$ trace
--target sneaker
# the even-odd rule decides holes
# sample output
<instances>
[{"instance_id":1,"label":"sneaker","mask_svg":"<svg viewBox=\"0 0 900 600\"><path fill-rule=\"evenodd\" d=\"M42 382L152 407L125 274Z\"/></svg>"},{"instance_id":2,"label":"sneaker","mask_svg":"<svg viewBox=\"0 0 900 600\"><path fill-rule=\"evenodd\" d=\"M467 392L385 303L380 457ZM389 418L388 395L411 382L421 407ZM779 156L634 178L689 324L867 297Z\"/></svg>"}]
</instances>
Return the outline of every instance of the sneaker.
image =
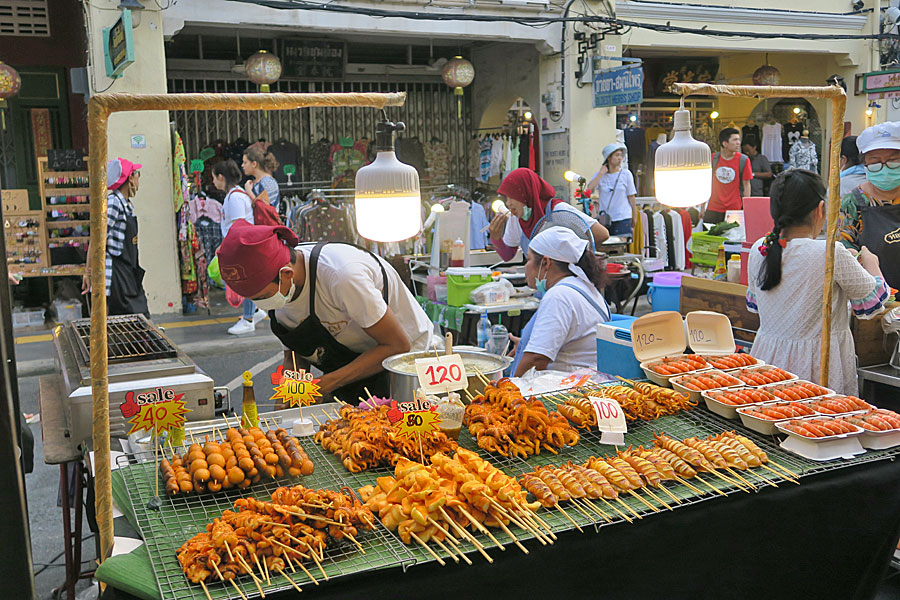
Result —
<instances>
[{"instance_id":1,"label":"sneaker","mask_svg":"<svg viewBox=\"0 0 900 600\"><path fill-rule=\"evenodd\" d=\"M268 316L266 312L260 309L257 309L253 316L253 321L254 325L264 320Z\"/></svg>"},{"instance_id":2,"label":"sneaker","mask_svg":"<svg viewBox=\"0 0 900 600\"><path fill-rule=\"evenodd\" d=\"M241 318L238 322L227 330L228 333L234 335L240 335L252 333L255 331L255 323Z\"/></svg>"}]
</instances>

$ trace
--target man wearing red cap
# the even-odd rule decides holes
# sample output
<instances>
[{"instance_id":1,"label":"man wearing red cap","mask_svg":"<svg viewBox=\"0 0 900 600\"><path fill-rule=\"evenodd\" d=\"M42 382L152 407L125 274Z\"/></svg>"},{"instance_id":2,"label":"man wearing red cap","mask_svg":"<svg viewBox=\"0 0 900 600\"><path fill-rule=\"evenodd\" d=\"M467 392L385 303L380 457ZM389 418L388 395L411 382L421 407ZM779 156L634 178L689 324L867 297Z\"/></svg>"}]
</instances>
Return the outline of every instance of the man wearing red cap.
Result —
<instances>
[{"instance_id":1,"label":"man wearing red cap","mask_svg":"<svg viewBox=\"0 0 900 600\"><path fill-rule=\"evenodd\" d=\"M140 267L138 257L138 225L131 199L138 192L141 166L121 157L107 162L107 206L107 238L105 268L106 292L109 315L116 315L140 313L150 318L146 296L142 284L145 271ZM90 291L90 271L91 267L90 250L83 280L83 294Z\"/></svg>"},{"instance_id":2,"label":"man wearing red cap","mask_svg":"<svg viewBox=\"0 0 900 600\"><path fill-rule=\"evenodd\" d=\"M390 390L388 374L382 369L382 361L389 356L410 351L425 351L431 344L433 326L393 267L372 253L349 244L322 242L298 245L298 237L287 227L255 226L240 220L234 223L217 252L221 276L230 288L269 313L273 333L284 343L284 367L308 368L311 363L324 372L320 382L323 395L333 394L342 400L353 403L366 396L365 389L378 396L389 396Z\"/></svg>"}]
</instances>

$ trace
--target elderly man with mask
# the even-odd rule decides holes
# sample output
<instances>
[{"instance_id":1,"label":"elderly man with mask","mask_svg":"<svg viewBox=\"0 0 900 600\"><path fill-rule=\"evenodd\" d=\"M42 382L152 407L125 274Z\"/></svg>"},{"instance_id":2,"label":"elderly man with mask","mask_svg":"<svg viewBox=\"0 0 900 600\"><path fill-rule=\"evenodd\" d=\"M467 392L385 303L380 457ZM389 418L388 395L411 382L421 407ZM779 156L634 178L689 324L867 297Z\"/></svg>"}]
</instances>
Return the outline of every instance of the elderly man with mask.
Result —
<instances>
[{"instance_id":1,"label":"elderly man with mask","mask_svg":"<svg viewBox=\"0 0 900 600\"><path fill-rule=\"evenodd\" d=\"M531 368L568 371L584 367L597 368L596 341L596 325L610 319L610 310L601 292L604 286L603 271L587 242L566 227L551 227L540 232L530 242L525 270L528 285L536 289L536 296L542 299L539 308L523 330L521 339L513 337L515 358L511 368L514 376L521 376Z\"/></svg>"}]
</instances>

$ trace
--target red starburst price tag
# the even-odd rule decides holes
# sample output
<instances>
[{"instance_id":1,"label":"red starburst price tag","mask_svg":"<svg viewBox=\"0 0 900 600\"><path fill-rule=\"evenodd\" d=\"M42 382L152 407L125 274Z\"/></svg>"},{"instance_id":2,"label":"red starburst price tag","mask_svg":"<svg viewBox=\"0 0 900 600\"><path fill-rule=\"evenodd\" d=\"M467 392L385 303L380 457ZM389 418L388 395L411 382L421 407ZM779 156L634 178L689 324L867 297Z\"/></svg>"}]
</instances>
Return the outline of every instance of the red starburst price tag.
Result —
<instances>
[{"instance_id":1,"label":"red starburst price tag","mask_svg":"<svg viewBox=\"0 0 900 600\"><path fill-rule=\"evenodd\" d=\"M393 424L399 435L406 437L413 437L423 434L440 431L438 427L442 420L436 411L436 407L429 401L421 401L417 399L410 402L402 402L392 401L388 414L389 421Z\"/></svg>"},{"instance_id":2,"label":"red starburst price tag","mask_svg":"<svg viewBox=\"0 0 900 600\"><path fill-rule=\"evenodd\" d=\"M287 370L280 366L272 377L273 385L278 380L271 400L280 400L291 406L306 406L316 403L316 399L322 396L319 390L318 379L314 379L312 374L301 369L296 371Z\"/></svg>"},{"instance_id":3,"label":"red starburst price tag","mask_svg":"<svg viewBox=\"0 0 900 600\"><path fill-rule=\"evenodd\" d=\"M120 406L120 410L132 426L129 435L139 431L148 431L160 435L165 432L182 427L186 422L185 414L191 411L185 407L184 394L177 394L171 389L156 388L152 391L141 393L130 392L126 393L126 400Z\"/></svg>"}]
</instances>

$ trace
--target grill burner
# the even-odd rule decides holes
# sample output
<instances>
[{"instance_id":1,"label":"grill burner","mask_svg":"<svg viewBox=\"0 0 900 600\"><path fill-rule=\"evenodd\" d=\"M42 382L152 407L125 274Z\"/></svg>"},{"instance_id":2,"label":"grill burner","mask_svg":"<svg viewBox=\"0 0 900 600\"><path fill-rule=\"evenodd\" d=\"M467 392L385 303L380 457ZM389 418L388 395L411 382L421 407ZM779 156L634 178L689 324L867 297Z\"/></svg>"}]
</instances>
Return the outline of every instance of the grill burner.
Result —
<instances>
[{"instance_id":1,"label":"grill burner","mask_svg":"<svg viewBox=\"0 0 900 600\"><path fill-rule=\"evenodd\" d=\"M177 357L177 350L141 315L128 315L126 316L113 316L107 318L108 355L109 363L114 364L139 361L173 358ZM90 364L90 318L71 322L76 335L77 345L85 365Z\"/></svg>"}]
</instances>

